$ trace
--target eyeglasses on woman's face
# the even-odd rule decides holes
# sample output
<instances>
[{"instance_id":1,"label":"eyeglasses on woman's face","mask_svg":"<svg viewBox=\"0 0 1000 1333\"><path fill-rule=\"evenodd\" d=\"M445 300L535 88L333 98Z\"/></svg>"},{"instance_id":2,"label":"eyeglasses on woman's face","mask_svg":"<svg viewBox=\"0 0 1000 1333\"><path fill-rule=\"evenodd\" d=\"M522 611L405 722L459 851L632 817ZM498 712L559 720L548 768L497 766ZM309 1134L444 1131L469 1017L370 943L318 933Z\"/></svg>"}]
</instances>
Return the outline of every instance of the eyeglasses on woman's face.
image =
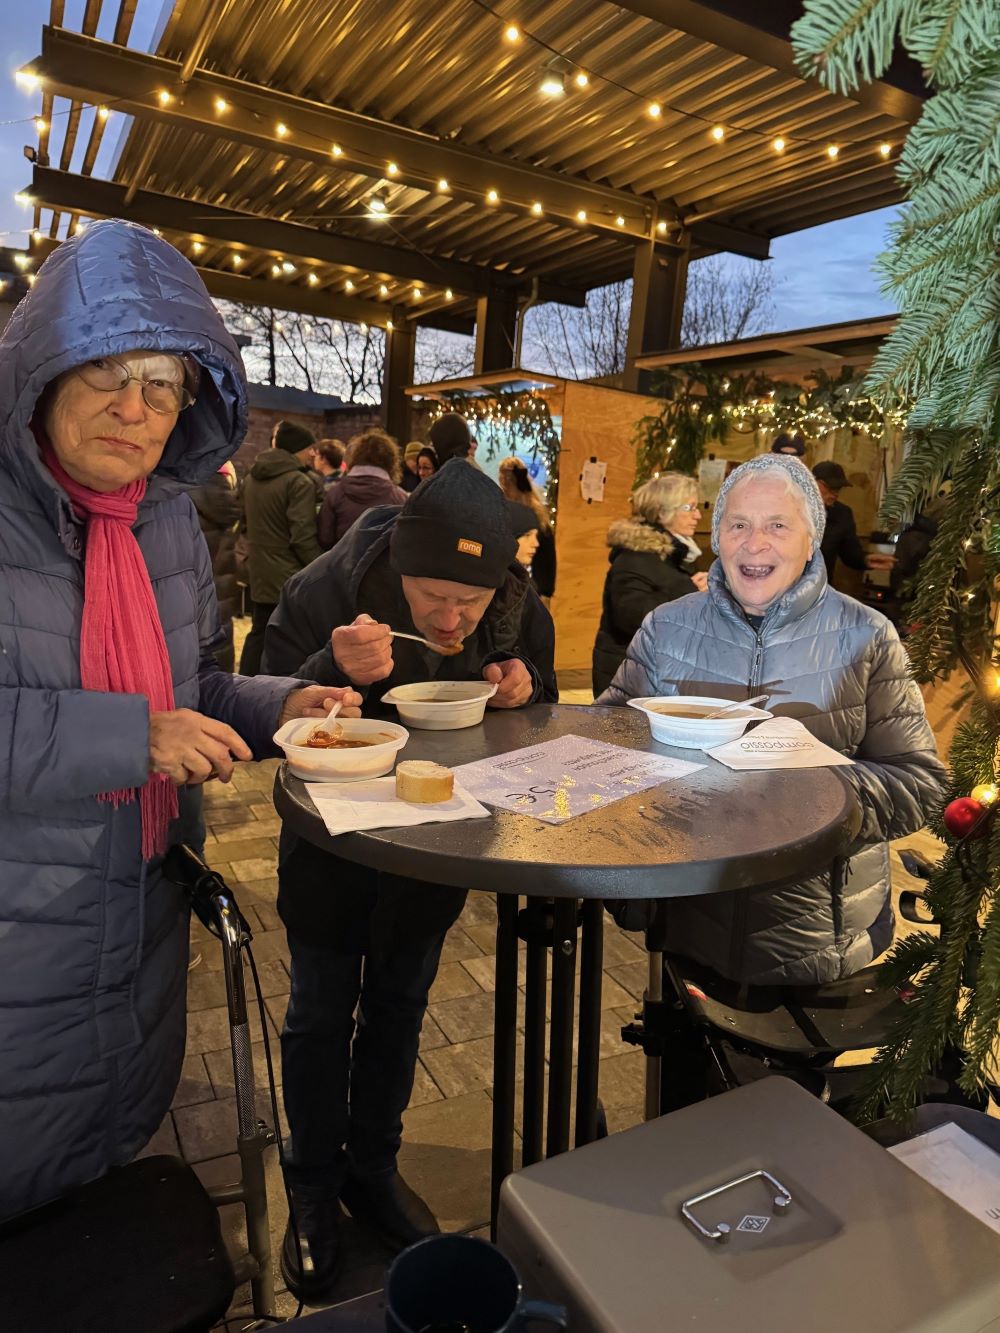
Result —
<instances>
[{"instance_id":1,"label":"eyeglasses on woman's face","mask_svg":"<svg viewBox=\"0 0 1000 1333\"><path fill-rule=\"evenodd\" d=\"M699 504L695 501L690 503L684 503L677 506L675 512L680 513L689 513L698 512L700 508Z\"/></svg>"},{"instance_id":2,"label":"eyeglasses on woman's face","mask_svg":"<svg viewBox=\"0 0 1000 1333\"><path fill-rule=\"evenodd\" d=\"M152 411L162 414L177 414L192 405L195 399L184 380L193 379L192 370L185 359L173 356L156 355L137 357L129 361L112 357L95 358L75 368L76 375L90 388L109 393L120 392L132 382L140 383L143 400ZM137 375L132 372L135 368L152 369L154 374Z\"/></svg>"}]
</instances>

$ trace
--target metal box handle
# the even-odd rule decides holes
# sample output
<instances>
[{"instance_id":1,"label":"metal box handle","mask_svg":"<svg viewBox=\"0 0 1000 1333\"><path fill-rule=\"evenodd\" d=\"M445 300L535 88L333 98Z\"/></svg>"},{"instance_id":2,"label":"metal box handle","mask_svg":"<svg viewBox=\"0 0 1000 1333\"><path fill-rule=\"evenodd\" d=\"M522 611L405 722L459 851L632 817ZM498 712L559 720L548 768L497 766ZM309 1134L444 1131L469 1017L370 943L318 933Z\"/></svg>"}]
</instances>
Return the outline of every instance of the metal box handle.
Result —
<instances>
[{"instance_id":1,"label":"metal box handle","mask_svg":"<svg viewBox=\"0 0 1000 1333\"><path fill-rule=\"evenodd\" d=\"M681 1216L693 1230L704 1238L720 1244L728 1243L732 1229L728 1223L719 1222L714 1230L710 1230L702 1224L692 1211L694 1207L720 1195L736 1187L756 1179L764 1179L773 1191L772 1212L782 1213L792 1204L792 1196L789 1190L766 1170L760 1169L748 1173L683 1202L680 1208Z\"/></svg>"}]
</instances>

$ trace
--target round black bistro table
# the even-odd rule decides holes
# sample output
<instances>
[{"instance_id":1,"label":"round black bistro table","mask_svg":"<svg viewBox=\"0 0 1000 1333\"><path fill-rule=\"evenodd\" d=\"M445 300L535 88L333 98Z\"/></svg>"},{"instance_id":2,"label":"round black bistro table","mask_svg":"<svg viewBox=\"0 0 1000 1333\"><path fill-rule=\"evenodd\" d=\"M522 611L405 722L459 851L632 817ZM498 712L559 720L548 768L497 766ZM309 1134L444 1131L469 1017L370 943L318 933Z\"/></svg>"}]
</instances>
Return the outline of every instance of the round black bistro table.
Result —
<instances>
[{"instance_id":1,"label":"round black bistro table","mask_svg":"<svg viewBox=\"0 0 1000 1333\"><path fill-rule=\"evenodd\" d=\"M500 1184L513 1167L518 938L527 940L522 1158L525 1165L541 1158L545 1087L544 1064L548 945L552 951L551 1012L546 1153L550 1156L568 1148L578 933L580 927L579 1031L575 1143L595 1138L603 958L603 900L696 896L790 883L843 853L860 827L860 811L854 794L835 769L734 772L699 751L671 749L652 741L647 722L636 710L593 706L539 705L517 710L488 710L483 725L457 731L412 731L402 758L433 760L454 767L571 734L701 764L699 770L556 825L499 809L488 819L330 836L301 782L281 767L275 784L278 815L301 837L348 860L413 879L496 893L498 910L495 1007L492 1181L494 1219ZM519 915L518 895L527 897L528 907Z\"/></svg>"}]
</instances>

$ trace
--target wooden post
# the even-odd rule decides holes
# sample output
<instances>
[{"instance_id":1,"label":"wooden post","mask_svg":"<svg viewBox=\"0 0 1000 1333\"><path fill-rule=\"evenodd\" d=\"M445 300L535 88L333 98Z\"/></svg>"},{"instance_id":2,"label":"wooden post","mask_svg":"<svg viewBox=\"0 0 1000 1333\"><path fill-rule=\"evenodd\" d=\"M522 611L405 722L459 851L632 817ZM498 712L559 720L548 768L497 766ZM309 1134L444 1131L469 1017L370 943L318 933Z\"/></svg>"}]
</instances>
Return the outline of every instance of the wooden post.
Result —
<instances>
[{"instance_id":1,"label":"wooden post","mask_svg":"<svg viewBox=\"0 0 1000 1333\"><path fill-rule=\"evenodd\" d=\"M387 332L382 391L382 411L385 430L404 448L409 439L411 403L404 390L413 383L416 326L408 321L404 307L394 307L392 317L393 328Z\"/></svg>"},{"instance_id":2,"label":"wooden post","mask_svg":"<svg viewBox=\"0 0 1000 1333\"><path fill-rule=\"evenodd\" d=\"M623 388L634 391L649 392L649 373L641 371L635 366L635 359L644 353L679 347L686 289L690 239L685 232L683 250L668 256L657 254L653 240L642 242L636 247L633 271L633 292L627 341Z\"/></svg>"},{"instance_id":3,"label":"wooden post","mask_svg":"<svg viewBox=\"0 0 1000 1333\"><path fill-rule=\"evenodd\" d=\"M481 374L494 370L502 370L512 367L516 332L518 295L516 287L494 285L487 296L479 298L477 306L474 374Z\"/></svg>"}]
</instances>

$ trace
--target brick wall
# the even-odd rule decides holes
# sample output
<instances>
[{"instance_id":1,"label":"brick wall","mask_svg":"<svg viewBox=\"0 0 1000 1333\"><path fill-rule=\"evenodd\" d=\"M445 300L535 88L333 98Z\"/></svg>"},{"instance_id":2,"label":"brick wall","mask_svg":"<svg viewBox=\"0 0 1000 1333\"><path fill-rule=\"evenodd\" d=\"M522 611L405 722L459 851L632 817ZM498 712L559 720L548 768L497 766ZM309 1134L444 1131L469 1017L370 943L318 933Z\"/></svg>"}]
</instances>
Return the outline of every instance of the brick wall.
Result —
<instances>
[{"instance_id":1,"label":"brick wall","mask_svg":"<svg viewBox=\"0 0 1000 1333\"><path fill-rule=\"evenodd\" d=\"M279 421L286 420L305 427L318 439L329 438L347 441L362 430L381 425L381 410L379 406L357 404L322 412L308 413L257 408L251 408L247 436L234 458L238 470L248 470L259 453L269 447L274 427Z\"/></svg>"}]
</instances>

